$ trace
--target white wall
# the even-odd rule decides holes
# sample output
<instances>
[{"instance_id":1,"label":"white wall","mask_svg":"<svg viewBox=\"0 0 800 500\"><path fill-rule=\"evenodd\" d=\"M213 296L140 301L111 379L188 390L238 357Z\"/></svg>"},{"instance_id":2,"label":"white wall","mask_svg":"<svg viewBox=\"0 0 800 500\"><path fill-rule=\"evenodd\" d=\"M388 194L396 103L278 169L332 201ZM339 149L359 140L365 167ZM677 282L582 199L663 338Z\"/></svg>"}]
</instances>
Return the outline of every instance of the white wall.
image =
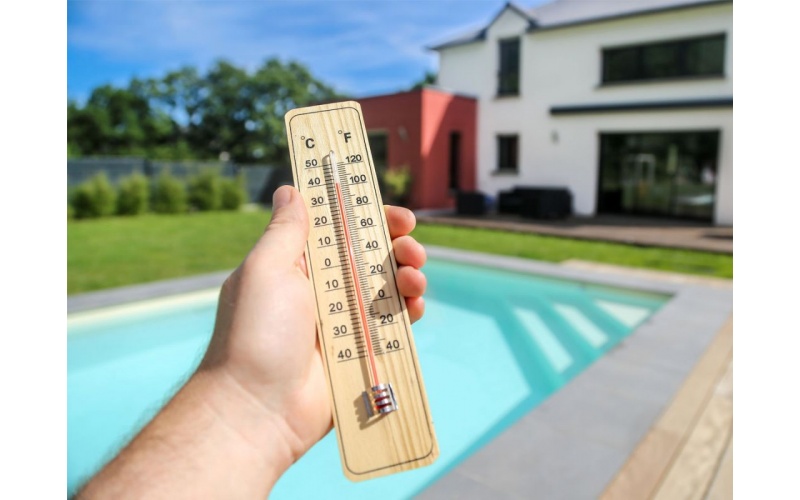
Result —
<instances>
[{"instance_id":1,"label":"white wall","mask_svg":"<svg viewBox=\"0 0 800 500\"><path fill-rule=\"evenodd\" d=\"M526 34L527 21L508 9L488 28L487 40L441 50L438 83L441 87L478 96L478 188L490 194L519 185L568 185L573 192L576 214L591 215L595 212L599 158L599 134L603 132L672 131L713 129L721 131L715 223L732 225L732 112L730 108L719 109L605 113L574 115L550 115L551 106L715 98L732 96L732 4L725 4L677 11ZM725 77L699 80L601 86L601 49L606 47L704 35L727 32ZM521 91L518 97L497 97L498 39L521 35ZM496 174L496 135L516 132L520 137L520 171L517 175Z\"/></svg>"}]
</instances>

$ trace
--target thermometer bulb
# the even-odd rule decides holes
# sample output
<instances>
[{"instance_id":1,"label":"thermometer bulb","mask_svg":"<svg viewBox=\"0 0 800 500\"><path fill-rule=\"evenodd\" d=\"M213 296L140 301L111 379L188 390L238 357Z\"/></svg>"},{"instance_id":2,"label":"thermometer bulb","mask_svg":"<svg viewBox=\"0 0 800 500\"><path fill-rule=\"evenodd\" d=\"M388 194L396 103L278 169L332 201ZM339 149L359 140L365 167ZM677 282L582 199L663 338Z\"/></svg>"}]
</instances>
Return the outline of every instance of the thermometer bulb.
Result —
<instances>
[{"instance_id":1,"label":"thermometer bulb","mask_svg":"<svg viewBox=\"0 0 800 500\"><path fill-rule=\"evenodd\" d=\"M390 413L397 410L398 406L395 398L393 389L390 383L379 384L371 388L371 395L365 391L362 395L362 398L369 417L379 414L383 414Z\"/></svg>"}]
</instances>

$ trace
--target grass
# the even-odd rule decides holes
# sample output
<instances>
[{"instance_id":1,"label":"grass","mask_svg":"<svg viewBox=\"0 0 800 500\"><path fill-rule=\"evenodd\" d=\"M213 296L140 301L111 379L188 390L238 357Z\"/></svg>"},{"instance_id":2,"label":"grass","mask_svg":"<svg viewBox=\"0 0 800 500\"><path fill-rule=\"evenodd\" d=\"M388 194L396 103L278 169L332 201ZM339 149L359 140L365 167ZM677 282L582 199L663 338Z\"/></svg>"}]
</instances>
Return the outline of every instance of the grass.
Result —
<instances>
[{"instance_id":1,"label":"grass","mask_svg":"<svg viewBox=\"0 0 800 500\"><path fill-rule=\"evenodd\" d=\"M725 278L733 278L733 256L696 251L633 246L623 244L599 242L486 229L476 229L426 224L418 227L413 234L418 241L429 244L502 255L520 257L552 262L559 262L571 259L577 259L626 266Z\"/></svg>"},{"instance_id":2,"label":"grass","mask_svg":"<svg viewBox=\"0 0 800 500\"><path fill-rule=\"evenodd\" d=\"M68 222L68 295L114 287L231 269L238 265L261 234L269 221L270 213L266 211L251 212L208 212L185 215L153 215L74 221ZM733 271L733 256L691 251L635 247L621 244L595 242L491 230L420 224L412 235L422 243L554 262L575 259L701 275L731 278Z\"/></svg>"},{"instance_id":3,"label":"grass","mask_svg":"<svg viewBox=\"0 0 800 500\"><path fill-rule=\"evenodd\" d=\"M262 233L270 218L269 211L254 212L206 212L187 215L151 215L75 221L68 221L68 295L108 288L236 268Z\"/></svg>"}]
</instances>

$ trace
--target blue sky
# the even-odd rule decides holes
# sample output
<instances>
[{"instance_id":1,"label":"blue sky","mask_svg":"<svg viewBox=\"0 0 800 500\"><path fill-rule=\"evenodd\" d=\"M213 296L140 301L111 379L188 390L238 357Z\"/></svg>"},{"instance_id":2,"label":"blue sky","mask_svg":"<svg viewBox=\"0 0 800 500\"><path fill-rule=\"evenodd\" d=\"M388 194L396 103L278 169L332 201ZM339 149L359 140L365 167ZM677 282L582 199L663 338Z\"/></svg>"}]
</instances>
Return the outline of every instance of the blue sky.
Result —
<instances>
[{"instance_id":1,"label":"blue sky","mask_svg":"<svg viewBox=\"0 0 800 500\"><path fill-rule=\"evenodd\" d=\"M424 76L425 70L436 70L436 54L424 48L487 22L504 6L505 0L394 0L372 1L348 0L273 0L267 1L237 0L95 1L68 1L68 97L82 102L94 87L106 83L123 86L133 77L156 77L187 64L203 70L217 59L224 58L249 69L255 68L269 57L297 60L309 67L313 74L342 92L360 96L403 90ZM545 0L524 0L515 3L526 8L541 4Z\"/></svg>"}]
</instances>

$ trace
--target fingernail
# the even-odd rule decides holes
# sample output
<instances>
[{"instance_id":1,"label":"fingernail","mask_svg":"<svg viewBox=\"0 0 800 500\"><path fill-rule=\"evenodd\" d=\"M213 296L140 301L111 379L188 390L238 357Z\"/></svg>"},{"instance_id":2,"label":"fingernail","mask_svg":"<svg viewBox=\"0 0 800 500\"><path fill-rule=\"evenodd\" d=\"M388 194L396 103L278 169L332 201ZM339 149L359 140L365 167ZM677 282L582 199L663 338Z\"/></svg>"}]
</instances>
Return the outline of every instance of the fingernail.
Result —
<instances>
[{"instance_id":1,"label":"fingernail","mask_svg":"<svg viewBox=\"0 0 800 500\"><path fill-rule=\"evenodd\" d=\"M290 203L292 195L292 190L290 189L281 187L274 192L273 197L273 210L276 210Z\"/></svg>"}]
</instances>

